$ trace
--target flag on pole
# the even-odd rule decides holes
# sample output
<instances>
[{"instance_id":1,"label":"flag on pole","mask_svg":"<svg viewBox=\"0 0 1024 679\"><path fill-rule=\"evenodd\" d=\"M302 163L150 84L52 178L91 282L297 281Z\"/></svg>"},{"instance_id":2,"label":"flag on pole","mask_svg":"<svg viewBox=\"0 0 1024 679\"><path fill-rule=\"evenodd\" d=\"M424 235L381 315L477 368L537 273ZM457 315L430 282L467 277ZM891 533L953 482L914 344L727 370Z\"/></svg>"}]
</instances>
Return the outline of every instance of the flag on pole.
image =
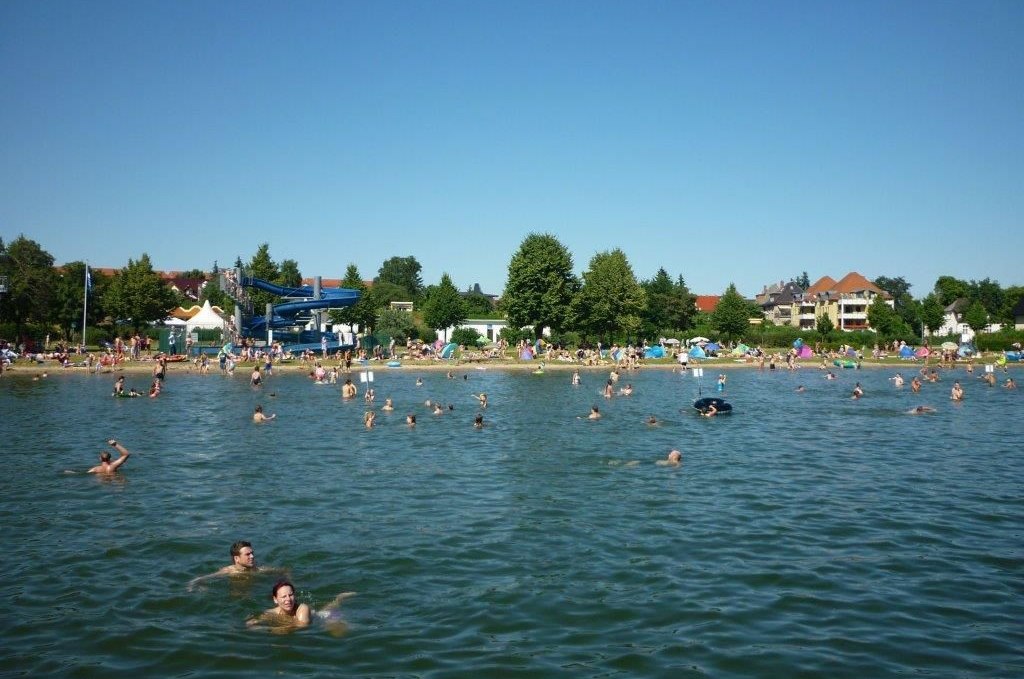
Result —
<instances>
[{"instance_id":1,"label":"flag on pole","mask_svg":"<svg viewBox=\"0 0 1024 679\"><path fill-rule=\"evenodd\" d=\"M89 267L87 265L86 270L86 292L90 291L92 287L92 283L91 274Z\"/></svg>"}]
</instances>

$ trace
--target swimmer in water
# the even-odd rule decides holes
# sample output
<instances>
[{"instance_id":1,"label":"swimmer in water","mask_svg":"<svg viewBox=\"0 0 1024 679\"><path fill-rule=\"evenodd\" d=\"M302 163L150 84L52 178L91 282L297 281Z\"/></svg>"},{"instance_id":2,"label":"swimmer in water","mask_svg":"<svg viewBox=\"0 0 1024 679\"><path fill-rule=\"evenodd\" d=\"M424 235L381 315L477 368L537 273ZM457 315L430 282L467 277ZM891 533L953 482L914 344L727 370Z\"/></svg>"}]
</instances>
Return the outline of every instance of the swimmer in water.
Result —
<instances>
[{"instance_id":1,"label":"swimmer in water","mask_svg":"<svg viewBox=\"0 0 1024 679\"><path fill-rule=\"evenodd\" d=\"M586 419L595 420L601 419L601 414L597 405L593 405L590 412Z\"/></svg>"},{"instance_id":2,"label":"swimmer in water","mask_svg":"<svg viewBox=\"0 0 1024 679\"><path fill-rule=\"evenodd\" d=\"M408 414L406 417L406 424L411 427L415 427L416 423L416 414Z\"/></svg>"},{"instance_id":3,"label":"swimmer in water","mask_svg":"<svg viewBox=\"0 0 1024 679\"><path fill-rule=\"evenodd\" d=\"M354 398L358 393L358 389L352 382L350 378L345 381L343 385L341 394L343 399L347 399Z\"/></svg>"},{"instance_id":4,"label":"swimmer in water","mask_svg":"<svg viewBox=\"0 0 1024 679\"><path fill-rule=\"evenodd\" d=\"M802 385L798 385L795 390L796 393L801 393L805 392L805 387Z\"/></svg>"},{"instance_id":5,"label":"swimmer in water","mask_svg":"<svg viewBox=\"0 0 1024 679\"><path fill-rule=\"evenodd\" d=\"M423 381L422 378L417 378L415 383L415 387L416 385L418 387L423 385Z\"/></svg>"},{"instance_id":6,"label":"swimmer in water","mask_svg":"<svg viewBox=\"0 0 1024 679\"><path fill-rule=\"evenodd\" d=\"M474 427L479 429L484 427L483 415L478 413L474 419Z\"/></svg>"},{"instance_id":7,"label":"swimmer in water","mask_svg":"<svg viewBox=\"0 0 1024 679\"><path fill-rule=\"evenodd\" d=\"M627 383L625 387L621 388L618 393L624 396L630 396L633 392L633 388L631 384Z\"/></svg>"},{"instance_id":8,"label":"swimmer in water","mask_svg":"<svg viewBox=\"0 0 1024 679\"><path fill-rule=\"evenodd\" d=\"M441 405L440 403L434 403L433 408L433 414L436 415L440 415L444 414L444 410Z\"/></svg>"},{"instance_id":9,"label":"swimmer in water","mask_svg":"<svg viewBox=\"0 0 1024 679\"><path fill-rule=\"evenodd\" d=\"M389 397L385 399L385 402L381 410L388 411L394 411L393 403L392 399Z\"/></svg>"},{"instance_id":10,"label":"swimmer in water","mask_svg":"<svg viewBox=\"0 0 1024 679\"><path fill-rule=\"evenodd\" d=\"M254 413L252 418L254 422L264 422L272 420L276 418L276 414L272 414L268 415L264 414L262 405L256 405L254 411Z\"/></svg>"},{"instance_id":11,"label":"swimmer in water","mask_svg":"<svg viewBox=\"0 0 1024 679\"><path fill-rule=\"evenodd\" d=\"M376 415L373 410L369 410L364 413L364 426L369 429L374 427Z\"/></svg>"},{"instance_id":12,"label":"swimmer in water","mask_svg":"<svg viewBox=\"0 0 1024 679\"><path fill-rule=\"evenodd\" d=\"M1006 382L1002 386L1007 389L1016 389L1017 387L1016 382L1011 378L1007 378Z\"/></svg>"},{"instance_id":13,"label":"swimmer in water","mask_svg":"<svg viewBox=\"0 0 1024 679\"><path fill-rule=\"evenodd\" d=\"M711 403L699 413L704 417L713 417L717 415L718 411L717 406L713 403Z\"/></svg>"},{"instance_id":14,"label":"swimmer in water","mask_svg":"<svg viewBox=\"0 0 1024 679\"><path fill-rule=\"evenodd\" d=\"M856 400L862 397L864 393L862 388L859 382L857 382L852 392L851 397Z\"/></svg>"},{"instance_id":15,"label":"swimmer in water","mask_svg":"<svg viewBox=\"0 0 1024 679\"><path fill-rule=\"evenodd\" d=\"M111 439L106 442L121 454L116 460L111 461L112 456L110 452L106 451L102 451L99 456L100 460L100 464L89 469L87 473L93 473L107 475L113 474L127 461L131 454L124 446L114 439Z\"/></svg>"},{"instance_id":16,"label":"swimmer in water","mask_svg":"<svg viewBox=\"0 0 1024 679\"><path fill-rule=\"evenodd\" d=\"M197 584L212 578L226 576L248 575L256 573L268 573L272 572L285 573L287 569L257 566L254 549L250 541L241 540L232 544L230 548L232 563L210 574L195 578L189 582L188 587L189 591L193 590Z\"/></svg>"},{"instance_id":17,"label":"swimmer in water","mask_svg":"<svg viewBox=\"0 0 1024 679\"><path fill-rule=\"evenodd\" d=\"M902 387L904 384L904 379L901 373L897 372L891 379L896 387Z\"/></svg>"},{"instance_id":18,"label":"swimmer in water","mask_svg":"<svg viewBox=\"0 0 1024 679\"><path fill-rule=\"evenodd\" d=\"M646 421L646 425L647 424L651 426L657 426L661 423L657 420L655 416L651 415Z\"/></svg>"},{"instance_id":19,"label":"swimmer in water","mask_svg":"<svg viewBox=\"0 0 1024 679\"><path fill-rule=\"evenodd\" d=\"M913 408L906 412L912 415L918 415L922 414L935 413L936 409L930 406L924 405L920 405Z\"/></svg>"},{"instance_id":20,"label":"swimmer in water","mask_svg":"<svg viewBox=\"0 0 1024 679\"><path fill-rule=\"evenodd\" d=\"M681 463L681 452L674 449L668 453L666 459L657 461L657 465L668 466L679 466Z\"/></svg>"},{"instance_id":21,"label":"swimmer in water","mask_svg":"<svg viewBox=\"0 0 1024 679\"><path fill-rule=\"evenodd\" d=\"M962 401L964 397L964 392L959 382L960 381L955 381L950 393L950 399L954 401Z\"/></svg>"},{"instance_id":22,"label":"swimmer in water","mask_svg":"<svg viewBox=\"0 0 1024 679\"><path fill-rule=\"evenodd\" d=\"M294 586L286 578L276 581L271 592L271 600L275 603L274 607L265 611L260 615L247 621L249 627L264 624L268 625L280 631L288 631L306 627L311 623L312 611L306 603L298 604ZM327 619L343 600L354 595L354 592L344 592L335 597L327 606L316 612L317 616Z\"/></svg>"},{"instance_id":23,"label":"swimmer in water","mask_svg":"<svg viewBox=\"0 0 1024 679\"><path fill-rule=\"evenodd\" d=\"M488 403L488 399L486 393L482 393L474 396L478 399L481 408L486 408Z\"/></svg>"},{"instance_id":24,"label":"swimmer in water","mask_svg":"<svg viewBox=\"0 0 1024 679\"><path fill-rule=\"evenodd\" d=\"M262 378L259 366L255 366L251 375L250 382L251 387L257 387L261 386Z\"/></svg>"},{"instance_id":25,"label":"swimmer in water","mask_svg":"<svg viewBox=\"0 0 1024 679\"><path fill-rule=\"evenodd\" d=\"M580 384L581 380L578 368L572 375L571 384L575 386Z\"/></svg>"}]
</instances>

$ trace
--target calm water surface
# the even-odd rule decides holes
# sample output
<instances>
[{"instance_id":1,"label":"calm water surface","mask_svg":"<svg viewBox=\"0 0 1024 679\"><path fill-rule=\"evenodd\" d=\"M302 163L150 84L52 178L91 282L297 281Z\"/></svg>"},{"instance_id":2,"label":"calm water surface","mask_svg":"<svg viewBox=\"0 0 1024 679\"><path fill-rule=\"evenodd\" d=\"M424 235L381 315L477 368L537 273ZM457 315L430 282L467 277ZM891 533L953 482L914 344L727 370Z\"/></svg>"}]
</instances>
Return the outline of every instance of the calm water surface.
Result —
<instances>
[{"instance_id":1,"label":"calm water surface","mask_svg":"<svg viewBox=\"0 0 1024 679\"><path fill-rule=\"evenodd\" d=\"M241 371L234 379L172 373L160 399L111 399L112 376L54 375L39 381L7 375L0 380L0 437L8 470L0 481L5 613L0 622L0 670L28 676L150 676L259 677L275 674L400 677L771 677L1024 677L1024 456L1020 445L1021 393L989 387L960 371L968 399L959 405L947 400L952 375L914 395L890 383L891 370L842 371L833 383L812 367L794 373L730 370L725 396L736 406L734 415L704 420L686 410L697 393L697 380L660 369L622 376L637 388L633 397L599 398L606 372L584 373L582 387L569 386L569 373L522 374L461 368L451 381L443 373L376 369L378 427L363 429L364 402L341 402L338 386L315 386L299 375L273 376L256 392ZM289 568L301 599L316 608L343 590L359 592L342 607L350 631L340 638L318 625L286 636L245 628L246 618L268 607L273 575L218 580L190 593L187 581L229 563L228 545L239 538L253 541L259 563ZM136 453L113 481L64 471L87 469L110 436ZM491 398L483 431L471 427L481 390ZM675 446L685 453L680 468L653 464ZM249 418L257 402L279 418L259 426ZM434 417L423 404L428 398L455 405L454 411ZM919 402L938 408L934 415L906 415ZM605 413L601 421L580 420L594 403ZM867 390L860 402L848 398L855 379ZM416 412L420 423L413 431L403 424L406 412ZM380 412L384 396L395 398L396 412ZM148 380L130 375L127 384L144 390ZM710 368L702 390L714 391ZM662 425L643 424L652 413Z\"/></svg>"}]
</instances>

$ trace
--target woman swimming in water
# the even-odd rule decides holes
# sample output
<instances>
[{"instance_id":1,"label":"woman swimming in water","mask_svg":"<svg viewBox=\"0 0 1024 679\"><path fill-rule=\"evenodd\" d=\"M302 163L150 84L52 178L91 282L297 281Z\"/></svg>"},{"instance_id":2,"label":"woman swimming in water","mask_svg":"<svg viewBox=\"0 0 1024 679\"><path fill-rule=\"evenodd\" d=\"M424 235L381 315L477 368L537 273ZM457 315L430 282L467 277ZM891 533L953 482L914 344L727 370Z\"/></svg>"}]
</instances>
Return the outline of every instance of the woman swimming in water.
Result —
<instances>
[{"instance_id":1,"label":"woman swimming in water","mask_svg":"<svg viewBox=\"0 0 1024 679\"><path fill-rule=\"evenodd\" d=\"M274 585L270 596L276 606L247 621L249 627L266 624L282 631L289 631L308 626L311 621L312 612L308 604L298 604L295 589L291 582L285 579L280 579ZM324 608L315 612L317 616L326 619L330 619L332 613L344 599L354 595L354 592L345 592L338 595Z\"/></svg>"}]
</instances>

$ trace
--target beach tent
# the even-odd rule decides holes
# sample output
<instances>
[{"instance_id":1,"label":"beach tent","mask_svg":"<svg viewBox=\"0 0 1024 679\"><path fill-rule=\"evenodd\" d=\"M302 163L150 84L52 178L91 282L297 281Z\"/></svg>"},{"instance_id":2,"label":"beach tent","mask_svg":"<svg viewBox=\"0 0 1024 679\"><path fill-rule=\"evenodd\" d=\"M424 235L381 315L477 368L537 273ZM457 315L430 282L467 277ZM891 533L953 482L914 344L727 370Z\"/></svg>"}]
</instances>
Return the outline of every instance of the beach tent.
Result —
<instances>
[{"instance_id":1,"label":"beach tent","mask_svg":"<svg viewBox=\"0 0 1024 679\"><path fill-rule=\"evenodd\" d=\"M849 357L856 357L857 353L855 349L851 348L847 349L846 354Z\"/></svg>"},{"instance_id":2,"label":"beach tent","mask_svg":"<svg viewBox=\"0 0 1024 679\"><path fill-rule=\"evenodd\" d=\"M812 358L813 352L810 346L806 344L801 344L797 352L797 357L803 359L807 359Z\"/></svg>"},{"instance_id":3,"label":"beach tent","mask_svg":"<svg viewBox=\"0 0 1024 679\"><path fill-rule=\"evenodd\" d=\"M447 343L440 352L439 357L442 359L449 359L453 357L453 354L458 345L455 343Z\"/></svg>"},{"instance_id":4,"label":"beach tent","mask_svg":"<svg viewBox=\"0 0 1024 679\"><path fill-rule=\"evenodd\" d=\"M531 347L527 346L528 347L524 347L520 355L520 360L532 360L534 357L533 351Z\"/></svg>"},{"instance_id":5,"label":"beach tent","mask_svg":"<svg viewBox=\"0 0 1024 679\"><path fill-rule=\"evenodd\" d=\"M904 345L899 351L899 357L903 359L909 359L914 357L914 351L912 347L908 345Z\"/></svg>"},{"instance_id":6,"label":"beach tent","mask_svg":"<svg viewBox=\"0 0 1024 679\"><path fill-rule=\"evenodd\" d=\"M706 352L700 346L695 346L689 350L688 354L691 358L702 359L708 358Z\"/></svg>"},{"instance_id":7,"label":"beach tent","mask_svg":"<svg viewBox=\"0 0 1024 679\"><path fill-rule=\"evenodd\" d=\"M749 346L743 343L739 343L731 352L731 355L736 356L741 356L745 354L750 350Z\"/></svg>"},{"instance_id":8,"label":"beach tent","mask_svg":"<svg viewBox=\"0 0 1024 679\"><path fill-rule=\"evenodd\" d=\"M662 358L666 355L663 347L659 346L653 346L646 349L644 354L645 358Z\"/></svg>"},{"instance_id":9,"label":"beach tent","mask_svg":"<svg viewBox=\"0 0 1024 679\"><path fill-rule=\"evenodd\" d=\"M721 348L720 345L714 342L710 342L703 346L706 353L710 354L717 351Z\"/></svg>"},{"instance_id":10,"label":"beach tent","mask_svg":"<svg viewBox=\"0 0 1024 679\"><path fill-rule=\"evenodd\" d=\"M804 344L802 338L797 338L793 343L793 348L797 349L799 350Z\"/></svg>"},{"instance_id":11,"label":"beach tent","mask_svg":"<svg viewBox=\"0 0 1024 679\"><path fill-rule=\"evenodd\" d=\"M930 350L926 347L921 347L915 351L915 356L919 358L927 358L930 354Z\"/></svg>"},{"instance_id":12,"label":"beach tent","mask_svg":"<svg viewBox=\"0 0 1024 679\"><path fill-rule=\"evenodd\" d=\"M957 351L958 356L963 357L967 357L972 355L976 353L975 347L969 344L965 343L960 345Z\"/></svg>"},{"instance_id":13,"label":"beach tent","mask_svg":"<svg viewBox=\"0 0 1024 679\"><path fill-rule=\"evenodd\" d=\"M190 334L193 330L200 329L216 329L223 330L226 326L225 320L214 311L211 306L209 300L206 300L200 311L187 321L186 326L186 332Z\"/></svg>"}]
</instances>

